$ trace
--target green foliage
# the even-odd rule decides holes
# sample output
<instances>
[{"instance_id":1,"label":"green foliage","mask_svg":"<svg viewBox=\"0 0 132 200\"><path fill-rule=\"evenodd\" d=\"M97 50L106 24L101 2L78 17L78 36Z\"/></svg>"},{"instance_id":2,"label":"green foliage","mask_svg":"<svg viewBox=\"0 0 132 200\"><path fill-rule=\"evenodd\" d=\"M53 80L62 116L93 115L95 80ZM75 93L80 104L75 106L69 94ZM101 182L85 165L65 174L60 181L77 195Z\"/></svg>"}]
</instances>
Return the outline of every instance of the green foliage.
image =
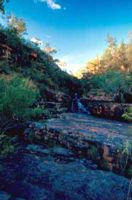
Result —
<instances>
[{"instance_id":1,"label":"green foliage","mask_svg":"<svg viewBox=\"0 0 132 200\"><path fill-rule=\"evenodd\" d=\"M91 145L88 150L88 155L93 159L97 160L99 157L99 151L97 147L92 145Z\"/></svg>"},{"instance_id":2,"label":"green foliage","mask_svg":"<svg viewBox=\"0 0 132 200\"><path fill-rule=\"evenodd\" d=\"M42 113L42 110L39 108L33 108L32 106L33 104L39 96L39 92L38 91L32 82L33 81L26 80L28 79L21 78L14 76L13 78L9 77L6 77L0 78L0 127L2 130L2 127L8 128L8 126L11 126L13 121L18 119L23 120L28 119L41 113Z\"/></svg>"},{"instance_id":3,"label":"green foliage","mask_svg":"<svg viewBox=\"0 0 132 200\"><path fill-rule=\"evenodd\" d=\"M13 74L15 71L23 76L33 80L37 85L40 89L41 94L44 94L46 89L51 89L54 91L61 90L61 91L69 94L74 93L80 88L80 82L74 77L61 70L58 66L54 60L52 56L46 53L38 47L29 41L25 40L17 34L17 33L16 29L12 29L9 27L6 28L0 27L0 44L4 44L11 48L12 49L11 53L11 57L8 61L8 65L5 65L10 67L9 69L2 64L0 64L0 67L1 73L8 73ZM32 53L34 53L37 55L36 59L32 58Z\"/></svg>"},{"instance_id":4,"label":"green foliage","mask_svg":"<svg viewBox=\"0 0 132 200\"><path fill-rule=\"evenodd\" d=\"M98 89L102 89L107 93L115 93L121 90L123 92L127 91L131 86L132 80L132 75L128 74L124 74L124 73L118 70L110 70L106 71L106 72L102 74L98 74L94 75L91 79L91 83L93 84L93 87Z\"/></svg>"},{"instance_id":5,"label":"green foliage","mask_svg":"<svg viewBox=\"0 0 132 200\"><path fill-rule=\"evenodd\" d=\"M127 120L131 122L132 120L132 107L130 107L123 115L122 117Z\"/></svg>"},{"instance_id":6,"label":"green foliage","mask_svg":"<svg viewBox=\"0 0 132 200\"><path fill-rule=\"evenodd\" d=\"M100 74L106 72L106 71L111 69L120 70L124 72L132 72L132 58L131 60L132 54L132 43L131 41L127 43L122 42L121 44L117 44L116 40L111 36L108 36L107 40L108 42L108 46L104 52L102 56L98 57L91 61L90 61L87 63L85 71L84 76L87 76L88 73L93 74Z\"/></svg>"},{"instance_id":7,"label":"green foliage","mask_svg":"<svg viewBox=\"0 0 132 200\"><path fill-rule=\"evenodd\" d=\"M130 163L128 162L130 161L129 158L131 158L131 150L132 142L127 140L126 140L121 148L121 153L120 162L120 166L122 174L124 174L126 171L128 175L128 167Z\"/></svg>"},{"instance_id":8,"label":"green foliage","mask_svg":"<svg viewBox=\"0 0 132 200\"><path fill-rule=\"evenodd\" d=\"M131 166L127 169L127 173L128 177L130 177L131 179L132 175L132 166Z\"/></svg>"},{"instance_id":9,"label":"green foliage","mask_svg":"<svg viewBox=\"0 0 132 200\"><path fill-rule=\"evenodd\" d=\"M10 29L13 29L17 31L15 32L19 35L23 35L26 31L26 25L23 19L21 19L23 18L19 19L15 16L14 15L10 15L8 16L7 17L7 24Z\"/></svg>"},{"instance_id":10,"label":"green foliage","mask_svg":"<svg viewBox=\"0 0 132 200\"><path fill-rule=\"evenodd\" d=\"M86 66L85 70L83 73L82 84L83 82L84 87L88 88L88 90L86 90L87 93L89 89L102 89L105 93L111 93L116 95L120 93L120 101L123 102L124 100L124 93L128 92L130 94L132 87L132 40L127 43L122 42L121 44L118 44L114 38L110 36L109 35L107 39L108 43L108 46L102 56L98 57L93 60L88 62Z\"/></svg>"},{"instance_id":11,"label":"green foliage","mask_svg":"<svg viewBox=\"0 0 132 200\"><path fill-rule=\"evenodd\" d=\"M8 46L14 50L16 51L16 50L19 51L19 49L22 49L23 47L22 43L23 39L18 36L16 29L12 29L8 27L4 28L1 26L0 27L0 44L4 44ZM17 53L19 52L17 52L15 52Z\"/></svg>"},{"instance_id":12,"label":"green foliage","mask_svg":"<svg viewBox=\"0 0 132 200\"><path fill-rule=\"evenodd\" d=\"M105 170L109 170L109 161L105 159L103 159L101 164L103 169Z\"/></svg>"},{"instance_id":13,"label":"green foliage","mask_svg":"<svg viewBox=\"0 0 132 200\"><path fill-rule=\"evenodd\" d=\"M8 63L7 60L1 60L0 63L0 74L9 74L10 72L10 68Z\"/></svg>"},{"instance_id":14,"label":"green foliage","mask_svg":"<svg viewBox=\"0 0 132 200\"><path fill-rule=\"evenodd\" d=\"M12 143L11 139L12 138L4 134L0 134L0 157L4 157L10 154L15 152L16 148L15 144Z\"/></svg>"},{"instance_id":15,"label":"green foliage","mask_svg":"<svg viewBox=\"0 0 132 200\"><path fill-rule=\"evenodd\" d=\"M131 149L132 142L126 140L123 145L122 155L123 154L129 155L131 151L130 149Z\"/></svg>"},{"instance_id":16,"label":"green foliage","mask_svg":"<svg viewBox=\"0 0 132 200\"><path fill-rule=\"evenodd\" d=\"M52 115L48 109L44 109L43 112L43 116L46 118L50 118Z\"/></svg>"}]
</instances>

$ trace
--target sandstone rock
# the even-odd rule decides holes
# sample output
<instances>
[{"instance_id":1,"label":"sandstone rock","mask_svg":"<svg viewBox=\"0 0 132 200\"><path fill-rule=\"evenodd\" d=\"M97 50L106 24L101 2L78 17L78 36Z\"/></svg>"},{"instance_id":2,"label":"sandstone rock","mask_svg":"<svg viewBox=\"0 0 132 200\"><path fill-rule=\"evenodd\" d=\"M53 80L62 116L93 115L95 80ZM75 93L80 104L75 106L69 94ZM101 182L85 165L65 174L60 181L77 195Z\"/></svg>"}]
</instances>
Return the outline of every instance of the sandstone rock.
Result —
<instances>
[{"instance_id":1,"label":"sandstone rock","mask_svg":"<svg viewBox=\"0 0 132 200\"><path fill-rule=\"evenodd\" d=\"M120 120L124 121L123 120L122 116L128 108L132 107L132 104L125 104L112 102L98 101L91 101L87 100L87 102L85 99L85 104L86 106L90 112L92 114L96 116L102 117L116 119L116 120Z\"/></svg>"},{"instance_id":2,"label":"sandstone rock","mask_svg":"<svg viewBox=\"0 0 132 200\"><path fill-rule=\"evenodd\" d=\"M132 130L132 126L130 124L122 123L115 121L101 119L90 116L78 114L72 114L65 114L59 119L49 120L47 125L49 132L47 132L47 137L51 138L51 139L59 141L63 145L65 145L68 149L72 149L74 153L79 155L84 156L97 162L100 167L106 168L110 170L118 171L118 174L122 166L121 162L124 158L121 156L124 149L127 143L131 143L131 135L128 133ZM131 145L130 144L128 150L130 155L129 156L131 159L132 151ZM104 163L103 165L100 163Z\"/></svg>"},{"instance_id":3,"label":"sandstone rock","mask_svg":"<svg viewBox=\"0 0 132 200\"><path fill-rule=\"evenodd\" d=\"M49 155L50 153L50 148L43 148L42 146L33 144L31 144L27 146L26 149L27 150L34 153L37 153Z\"/></svg>"},{"instance_id":4,"label":"sandstone rock","mask_svg":"<svg viewBox=\"0 0 132 200\"><path fill-rule=\"evenodd\" d=\"M54 147L52 150L52 154L58 156L70 157L73 156L73 153L67 149L66 148L58 147Z\"/></svg>"},{"instance_id":5,"label":"sandstone rock","mask_svg":"<svg viewBox=\"0 0 132 200\"><path fill-rule=\"evenodd\" d=\"M132 131L132 126L129 124L108 120L96 118L92 116L78 114L64 113L60 118L56 119L51 119L47 121L46 130L44 125L31 127L31 132L35 142L41 144L50 143L58 145L58 143L70 150L76 155L81 156L94 161L100 167L104 169L111 170L118 173L125 173L126 175L132 163L131 157L132 153L132 149L128 149L130 155L128 155L129 159L128 160L128 165L125 166L124 172L121 171L122 165L122 160L124 160L122 153L124 148L126 148L127 143L131 143L131 135L128 133ZM59 152L54 153L54 151L52 148L50 154L51 154L57 157L58 156L66 157L67 149L64 156L64 150L59 148ZM39 149L34 150L37 151L42 153L43 152ZM128 146L131 148L131 145Z\"/></svg>"},{"instance_id":6,"label":"sandstone rock","mask_svg":"<svg viewBox=\"0 0 132 200\"><path fill-rule=\"evenodd\" d=\"M24 153L22 151L7 161L3 163L3 168L0 172L0 189L3 188L7 192L11 194L15 198L20 198L28 200L64 200L100 200L125 200L127 195L129 184L129 180L125 178L112 173L113 172L106 172L98 170L92 170L84 165L83 162L74 161L67 163L63 163L56 161L52 158L47 159L47 157L43 157L36 155ZM8 176L4 173L8 170ZM130 198L132 197L132 193L130 190Z\"/></svg>"}]
</instances>

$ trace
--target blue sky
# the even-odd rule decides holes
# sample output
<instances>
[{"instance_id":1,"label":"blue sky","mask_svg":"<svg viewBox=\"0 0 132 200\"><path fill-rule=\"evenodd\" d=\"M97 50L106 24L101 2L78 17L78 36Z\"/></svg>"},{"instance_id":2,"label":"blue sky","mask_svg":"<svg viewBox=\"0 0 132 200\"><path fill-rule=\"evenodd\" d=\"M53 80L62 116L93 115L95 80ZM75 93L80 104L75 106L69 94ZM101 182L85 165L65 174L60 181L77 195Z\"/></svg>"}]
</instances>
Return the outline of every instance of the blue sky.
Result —
<instances>
[{"instance_id":1,"label":"blue sky","mask_svg":"<svg viewBox=\"0 0 132 200\"><path fill-rule=\"evenodd\" d=\"M44 41L44 42L48 42L58 50L58 53L54 56L67 63L67 71L76 71L85 65L88 60L93 58L102 53L106 46L106 37L108 33L116 37L118 41L126 40L128 33L132 31L132 0L10 0L10 3L6 5L6 9L7 13L14 13L18 17L23 17L26 22L29 35L29 37L37 37Z\"/></svg>"}]
</instances>

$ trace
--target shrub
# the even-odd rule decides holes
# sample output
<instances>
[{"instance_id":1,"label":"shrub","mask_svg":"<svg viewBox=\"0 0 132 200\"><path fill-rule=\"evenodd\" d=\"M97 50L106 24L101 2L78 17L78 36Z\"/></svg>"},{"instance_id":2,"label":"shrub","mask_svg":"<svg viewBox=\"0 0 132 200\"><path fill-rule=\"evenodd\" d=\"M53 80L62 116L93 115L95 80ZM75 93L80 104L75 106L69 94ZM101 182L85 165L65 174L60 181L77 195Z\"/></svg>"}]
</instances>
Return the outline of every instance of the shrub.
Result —
<instances>
[{"instance_id":1,"label":"shrub","mask_svg":"<svg viewBox=\"0 0 132 200\"><path fill-rule=\"evenodd\" d=\"M39 108L33 108L33 104L39 96L39 93L37 89L34 84L30 81L26 79L15 76L13 77L5 76L7 77L4 77L0 78L0 132L4 132L13 125L17 121L25 120L26 119L30 119L31 117L41 113L43 111Z\"/></svg>"},{"instance_id":2,"label":"shrub","mask_svg":"<svg viewBox=\"0 0 132 200\"><path fill-rule=\"evenodd\" d=\"M0 157L4 157L10 154L15 152L16 148L16 145L12 143L12 138L4 134L0 134L0 148L1 146L0 151Z\"/></svg>"},{"instance_id":3,"label":"shrub","mask_svg":"<svg viewBox=\"0 0 132 200\"><path fill-rule=\"evenodd\" d=\"M131 179L132 175L132 166L131 166L127 169L127 173L128 177L130 177Z\"/></svg>"},{"instance_id":4,"label":"shrub","mask_svg":"<svg viewBox=\"0 0 132 200\"><path fill-rule=\"evenodd\" d=\"M132 119L132 107L130 107L123 115L122 117L128 121L130 121L131 123Z\"/></svg>"},{"instance_id":5,"label":"shrub","mask_svg":"<svg viewBox=\"0 0 132 200\"><path fill-rule=\"evenodd\" d=\"M91 81L93 82L93 85L100 89L100 88L104 90L107 93L115 93L119 91L119 90L123 90L121 91L124 92L130 88L131 86L132 76L128 74L125 74L120 71L114 70L109 70L104 73L105 74L100 74L94 75Z\"/></svg>"}]
</instances>

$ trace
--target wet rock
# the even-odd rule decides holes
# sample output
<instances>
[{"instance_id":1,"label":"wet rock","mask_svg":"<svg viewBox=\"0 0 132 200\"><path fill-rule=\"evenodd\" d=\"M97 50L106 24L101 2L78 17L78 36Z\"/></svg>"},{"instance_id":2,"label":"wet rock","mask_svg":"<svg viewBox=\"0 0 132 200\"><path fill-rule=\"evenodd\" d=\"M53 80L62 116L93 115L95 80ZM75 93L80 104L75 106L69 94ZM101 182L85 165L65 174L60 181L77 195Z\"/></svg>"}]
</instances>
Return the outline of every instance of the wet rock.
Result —
<instances>
[{"instance_id":1,"label":"wet rock","mask_svg":"<svg viewBox=\"0 0 132 200\"><path fill-rule=\"evenodd\" d=\"M9 200L11 196L11 195L5 192L0 191L0 200Z\"/></svg>"},{"instance_id":2,"label":"wet rock","mask_svg":"<svg viewBox=\"0 0 132 200\"><path fill-rule=\"evenodd\" d=\"M47 157L40 157L36 155L32 154L23 153L21 152L13 158L7 161L4 165L3 171L8 170L8 176L11 172L11 175L7 177L5 173L0 172L0 183L0 188L10 194L15 198L20 198L28 200L64 200L100 200L125 200L128 190L129 184L129 180L123 177L116 175L111 172L106 172L99 170L92 170L88 166L93 164L87 162L87 166L85 166L85 160L82 162L78 162L76 159L74 162L64 163L57 162L52 158L47 159ZM129 196L132 197L132 191Z\"/></svg>"},{"instance_id":3,"label":"wet rock","mask_svg":"<svg viewBox=\"0 0 132 200\"><path fill-rule=\"evenodd\" d=\"M21 198L28 200L46 200L50 199L52 200L52 195L47 191L43 188L40 188L39 186L28 183L24 181L16 181L14 184L10 185L9 189L12 194L17 197L21 196Z\"/></svg>"},{"instance_id":4,"label":"wet rock","mask_svg":"<svg viewBox=\"0 0 132 200\"><path fill-rule=\"evenodd\" d=\"M54 147L52 150L52 154L58 156L70 157L73 156L73 153L67 149L62 147Z\"/></svg>"},{"instance_id":5,"label":"wet rock","mask_svg":"<svg viewBox=\"0 0 132 200\"><path fill-rule=\"evenodd\" d=\"M50 154L50 149L49 148L45 148L39 145L32 144L28 144L30 145L27 145L26 150L31 151L29 152L37 153L46 154L46 155Z\"/></svg>"},{"instance_id":6,"label":"wet rock","mask_svg":"<svg viewBox=\"0 0 132 200\"><path fill-rule=\"evenodd\" d=\"M96 164L89 160L83 159L79 161L86 167L93 170L97 170L98 166Z\"/></svg>"}]
</instances>

